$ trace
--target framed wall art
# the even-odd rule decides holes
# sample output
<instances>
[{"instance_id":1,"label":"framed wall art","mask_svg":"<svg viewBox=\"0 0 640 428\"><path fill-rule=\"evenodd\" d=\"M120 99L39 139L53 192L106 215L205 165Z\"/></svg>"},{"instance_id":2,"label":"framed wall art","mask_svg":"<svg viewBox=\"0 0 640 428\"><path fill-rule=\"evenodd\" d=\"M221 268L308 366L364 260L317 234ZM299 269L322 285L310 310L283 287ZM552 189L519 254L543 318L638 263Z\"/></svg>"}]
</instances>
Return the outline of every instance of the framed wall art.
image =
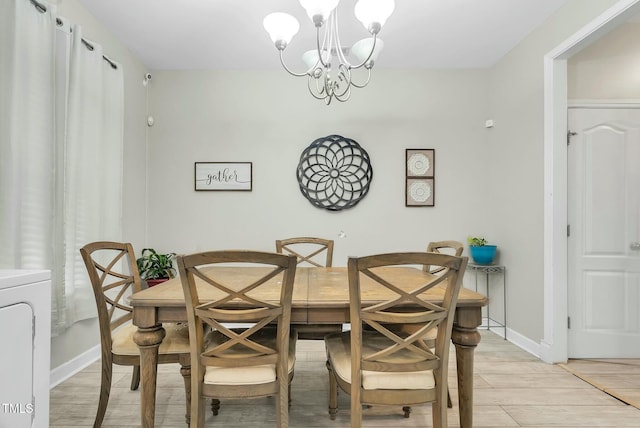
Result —
<instances>
[{"instance_id":1,"label":"framed wall art","mask_svg":"<svg viewBox=\"0 0 640 428\"><path fill-rule=\"evenodd\" d=\"M407 207L434 206L434 178L406 178L406 201L405 203Z\"/></svg>"},{"instance_id":2,"label":"framed wall art","mask_svg":"<svg viewBox=\"0 0 640 428\"><path fill-rule=\"evenodd\" d=\"M410 207L415 207L434 206L435 180L435 149L406 149L405 160L406 181L405 192L405 206Z\"/></svg>"},{"instance_id":3,"label":"framed wall art","mask_svg":"<svg viewBox=\"0 0 640 428\"><path fill-rule=\"evenodd\" d=\"M406 149L406 177L434 177L435 163L435 149Z\"/></svg>"},{"instance_id":4,"label":"framed wall art","mask_svg":"<svg viewBox=\"0 0 640 428\"><path fill-rule=\"evenodd\" d=\"M195 162L194 170L195 174L195 191L252 191L252 162Z\"/></svg>"}]
</instances>

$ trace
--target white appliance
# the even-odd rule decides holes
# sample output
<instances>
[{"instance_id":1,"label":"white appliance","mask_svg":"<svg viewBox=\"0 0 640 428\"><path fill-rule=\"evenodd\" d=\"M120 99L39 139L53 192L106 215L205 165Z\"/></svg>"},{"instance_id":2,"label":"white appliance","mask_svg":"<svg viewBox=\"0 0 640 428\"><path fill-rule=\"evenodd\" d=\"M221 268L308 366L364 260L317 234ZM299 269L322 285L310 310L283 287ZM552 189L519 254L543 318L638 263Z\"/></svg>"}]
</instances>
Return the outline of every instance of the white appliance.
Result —
<instances>
[{"instance_id":1,"label":"white appliance","mask_svg":"<svg viewBox=\"0 0 640 428\"><path fill-rule=\"evenodd\" d=\"M51 290L50 272L46 270L0 270L0 428L47 428L49 423L49 384L50 362Z\"/></svg>"}]
</instances>

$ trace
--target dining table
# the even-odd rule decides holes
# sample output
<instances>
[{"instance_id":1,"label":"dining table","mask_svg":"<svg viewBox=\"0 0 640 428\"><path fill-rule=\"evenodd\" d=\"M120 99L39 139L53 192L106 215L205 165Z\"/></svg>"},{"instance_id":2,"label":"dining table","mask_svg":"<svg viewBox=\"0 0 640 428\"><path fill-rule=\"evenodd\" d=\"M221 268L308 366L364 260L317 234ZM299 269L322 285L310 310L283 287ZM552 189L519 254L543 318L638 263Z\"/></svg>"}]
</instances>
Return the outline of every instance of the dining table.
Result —
<instances>
[{"instance_id":1,"label":"dining table","mask_svg":"<svg viewBox=\"0 0 640 428\"><path fill-rule=\"evenodd\" d=\"M133 323L139 328L133 340L139 345L141 377L140 387L141 426L145 428L155 427L155 410L158 348L165 334L162 323L187 322L187 316L181 278L173 278L161 284L142 290L130 296L130 302L133 308ZM297 267L292 300L291 324L295 325L314 324L349 324L349 299L348 272L346 267ZM457 302L451 339L455 348L460 428L469 428L473 427L473 395L474 351L480 341L478 329L482 321L482 307L488 303L486 296L462 287ZM417 267L395 267L389 274L399 281L411 284L428 281L432 275ZM224 274L231 280L250 275L250 267L216 267L211 269L222 269ZM442 302L444 288L434 287L421 297L434 303ZM385 299L389 296L376 295L377 291L371 289L366 293L367 299L373 302ZM201 300L207 300L206 288L203 284Z\"/></svg>"}]
</instances>

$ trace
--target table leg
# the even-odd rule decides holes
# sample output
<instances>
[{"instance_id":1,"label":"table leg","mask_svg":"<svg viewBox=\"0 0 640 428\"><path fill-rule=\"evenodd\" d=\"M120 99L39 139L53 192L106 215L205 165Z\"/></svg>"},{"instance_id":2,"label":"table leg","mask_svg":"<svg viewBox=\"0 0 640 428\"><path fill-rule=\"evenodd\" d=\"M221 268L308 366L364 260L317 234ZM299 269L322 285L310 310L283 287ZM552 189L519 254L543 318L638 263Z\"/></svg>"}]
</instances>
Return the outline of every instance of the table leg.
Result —
<instances>
[{"instance_id":1,"label":"table leg","mask_svg":"<svg viewBox=\"0 0 640 428\"><path fill-rule=\"evenodd\" d=\"M474 307L464 308L456 308L456 312L452 334L452 340L456 349L456 357L458 384L458 395L460 423L460 428L473 428L473 387L474 365L474 351L481 338L477 328L481 324L482 318L481 307Z\"/></svg>"},{"instance_id":2,"label":"table leg","mask_svg":"<svg viewBox=\"0 0 640 428\"><path fill-rule=\"evenodd\" d=\"M146 428L153 428L155 421L155 406L158 356L158 348L166 333L161 324L157 324L151 327L138 327L138 331L134 335L134 340L140 349L140 367L141 377L140 392L141 414L141 427Z\"/></svg>"}]
</instances>

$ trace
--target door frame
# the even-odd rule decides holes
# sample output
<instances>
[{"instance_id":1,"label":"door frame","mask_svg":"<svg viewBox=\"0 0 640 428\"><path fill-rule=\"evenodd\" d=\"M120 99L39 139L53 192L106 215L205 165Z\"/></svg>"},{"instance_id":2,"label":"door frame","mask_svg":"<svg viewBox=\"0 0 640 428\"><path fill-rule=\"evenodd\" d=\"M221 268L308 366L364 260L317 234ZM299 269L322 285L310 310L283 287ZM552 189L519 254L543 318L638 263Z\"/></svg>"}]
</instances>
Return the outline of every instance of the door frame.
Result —
<instances>
[{"instance_id":1,"label":"door frame","mask_svg":"<svg viewBox=\"0 0 640 428\"><path fill-rule=\"evenodd\" d=\"M550 363L566 362L568 354L568 336L567 327L568 305L568 266L566 229L567 225L567 163L568 157L566 140L567 136L567 59L624 22L631 16L640 11L640 0L620 0L602 14L544 56L544 329L540 347L540 359Z\"/></svg>"}]
</instances>

